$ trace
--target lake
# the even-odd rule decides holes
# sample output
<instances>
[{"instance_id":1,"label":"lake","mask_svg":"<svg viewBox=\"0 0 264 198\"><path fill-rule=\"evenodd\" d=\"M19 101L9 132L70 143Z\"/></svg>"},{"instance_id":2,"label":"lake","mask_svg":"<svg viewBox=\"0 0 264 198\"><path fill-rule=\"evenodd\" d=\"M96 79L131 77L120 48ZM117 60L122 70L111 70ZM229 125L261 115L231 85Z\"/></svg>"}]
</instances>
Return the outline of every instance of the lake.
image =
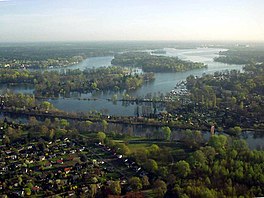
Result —
<instances>
[{"instance_id":1,"label":"lake","mask_svg":"<svg viewBox=\"0 0 264 198\"><path fill-rule=\"evenodd\" d=\"M130 95L138 97L143 97L149 94L165 94L169 92L174 89L177 83L185 80L189 75L200 76L204 74L211 74L217 71L232 70L232 69L241 70L243 66L239 65L230 65L222 63L214 62L213 59L214 57L218 56L219 51L224 51L227 49L211 48L183 49L179 49L165 48L166 52L165 56L171 56L178 57L184 60L188 60L196 62L202 62L209 66L208 68L193 70L184 72L170 73L155 73L155 81L145 84L140 88L136 90L126 92ZM83 94L76 94L75 97L54 99L49 101L57 108L65 111L72 112L87 112L94 110L110 115L115 115L134 116L138 108L140 112L142 112L142 108L145 109L147 104L145 103L137 105L137 104L124 105L124 103L120 102L113 104L113 102L104 100L111 98L113 94L118 95L118 98L122 98L123 92L93 92L95 93ZM102 66L110 66L112 58L114 57L109 56L105 57L99 57L89 58L79 64L75 65L69 68L83 70L87 68L97 68L101 65ZM98 100L79 100L79 98L87 99L88 98L95 98ZM161 107L159 110L163 110Z\"/></svg>"},{"instance_id":2,"label":"lake","mask_svg":"<svg viewBox=\"0 0 264 198\"><path fill-rule=\"evenodd\" d=\"M239 65L230 65L213 61L214 57L218 56L219 51L224 51L227 49L215 48L180 49L165 48L166 54L160 54L166 56L179 57L180 59L193 61L196 62L202 62L209 66L206 68L193 70L189 71L173 73L155 73L155 81L146 83L140 88L136 90L132 90L127 92L129 95L137 97L143 97L147 95L165 94L174 89L176 84L186 79L189 75L200 76L204 74L211 74L217 71L232 70L232 69L241 70L243 66ZM132 103L125 103L118 101L114 103L105 99L111 99L114 94L116 94L120 100L125 92L119 92L108 91L104 92L96 92L85 94L72 93L70 98L48 99L56 108L69 112L87 112L95 110L104 114L120 116L135 116L137 111L141 116L144 111L150 111L150 113L154 113L154 108L148 103L142 103L138 104ZM64 68L59 68L47 69L63 72L67 69L78 69L82 70L107 66L105 67L111 66L111 61L114 56L106 56L104 57L91 57L78 64ZM4 85L0 87L1 93L7 90L11 90L16 93L33 93L34 91L33 87L24 85L8 86ZM165 108L159 107L155 112L163 111ZM91 98L97 100L79 100Z\"/></svg>"}]
</instances>

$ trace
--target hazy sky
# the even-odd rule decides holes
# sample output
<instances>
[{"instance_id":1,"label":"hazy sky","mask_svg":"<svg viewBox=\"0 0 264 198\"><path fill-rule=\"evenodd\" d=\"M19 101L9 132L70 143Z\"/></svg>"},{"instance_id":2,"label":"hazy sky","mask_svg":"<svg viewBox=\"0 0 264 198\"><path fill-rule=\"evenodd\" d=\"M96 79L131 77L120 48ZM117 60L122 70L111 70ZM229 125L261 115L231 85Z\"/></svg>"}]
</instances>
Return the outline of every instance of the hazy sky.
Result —
<instances>
[{"instance_id":1,"label":"hazy sky","mask_svg":"<svg viewBox=\"0 0 264 198\"><path fill-rule=\"evenodd\" d=\"M264 0L0 0L0 42L21 41L80 41L84 40L88 41L93 40L245 40L264 41Z\"/></svg>"}]
</instances>

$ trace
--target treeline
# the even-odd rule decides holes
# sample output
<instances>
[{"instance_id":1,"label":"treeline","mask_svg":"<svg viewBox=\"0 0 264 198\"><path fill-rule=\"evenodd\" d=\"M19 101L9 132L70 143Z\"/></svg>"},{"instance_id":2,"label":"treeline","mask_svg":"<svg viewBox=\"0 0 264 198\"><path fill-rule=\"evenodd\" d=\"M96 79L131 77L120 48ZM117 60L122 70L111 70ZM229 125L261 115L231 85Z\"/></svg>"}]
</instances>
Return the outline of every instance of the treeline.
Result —
<instances>
[{"instance_id":1,"label":"treeline","mask_svg":"<svg viewBox=\"0 0 264 198\"><path fill-rule=\"evenodd\" d=\"M240 48L236 49L232 49L227 51L223 51L218 54L221 56L214 58L214 61L219 62L231 64L249 64L253 63L264 62L264 49L260 48Z\"/></svg>"},{"instance_id":2,"label":"treeline","mask_svg":"<svg viewBox=\"0 0 264 198\"><path fill-rule=\"evenodd\" d=\"M0 47L0 67L21 68L46 68L50 66L56 67L73 65L78 63L89 57L95 57L113 55L113 53L111 50L98 47L92 48L86 45L76 44L41 44L37 45L31 44L33 45L17 45L13 46L13 45L4 46Z\"/></svg>"},{"instance_id":3,"label":"treeline","mask_svg":"<svg viewBox=\"0 0 264 198\"><path fill-rule=\"evenodd\" d=\"M2 43L0 47L0 67L23 68L46 68L50 66L59 67L64 66L68 66L76 64L81 61L89 57L112 56L116 53L125 51L150 49L154 50L166 47L179 48L191 48L196 47L200 45L199 43L183 43L161 42L136 42L70 42L65 43L61 42L49 43L24 43L20 44L16 43Z\"/></svg>"},{"instance_id":4,"label":"treeline","mask_svg":"<svg viewBox=\"0 0 264 198\"><path fill-rule=\"evenodd\" d=\"M71 92L78 92L85 93L90 92L94 90L127 90L136 89L140 87L145 81L149 81L154 80L154 73L133 74L131 70L118 67L109 67L105 68L92 69L83 71L77 70L68 70L64 73L60 73L55 71L48 71L42 72L36 71L18 70L0 69L0 81L2 84L19 83L24 83L33 84L35 89L35 95L43 97L57 97L61 94L63 95L67 95Z\"/></svg>"},{"instance_id":5,"label":"treeline","mask_svg":"<svg viewBox=\"0 0 264 198\"><path fill-rule=\"evenodd\" d=\"M16 68L14 69L22 68L39 69L43 69L51 67L64 67L74 65L84 60L86 58L83 56L75 56L71 57L65 58L60 57L54 58L49 58L45 60L29 60L25 59L21 60L15 59L10 60L8 59L4 59L0 60L0 65L1 67L10 68Z\"/></svg>"},{"instance_id":6,"label":"treeline","mask_svg":"<svg viewBox=\"0 0 264 198\"><path fill-rule=\"evenodd\" d=\"M193 62L187 61L183 61L176 57L170 57L162 56L150 55L149 53L145 52L129 52L127 53L119 54L115 55L115 56L111 63L114 65L123 66L134 67L138 67L143 69L143 71L148 72L178 72L207 67L202 63Z\"/></svg>"},{"instance_id":7,"label":"treeline","mask_svg":"<svg viewBox=\"0 0 264 198\"><path fill-rule=\"evenodd\" d=\"M170 146L169 142L162 142L148 146L142 145L135 148L128 142L120 143L109 140L106 141L107 145L116 149L118 153L128 156L134 160L147 171L149 178L158 178L166 184L163 191L154 197L157 197L222 197L252 197L264 195L264 190L262 187L264 184L264 151L249 150L247 143L243 140L233 138L222 135L212 135L207 143L203 138L200 131L193 131L187 130L181 132L183 136L181 140L183 144L180 148L174 146ZM153 186L154 192L159 193L155 191L155 186Z\"/></svg>"}]
</instances>

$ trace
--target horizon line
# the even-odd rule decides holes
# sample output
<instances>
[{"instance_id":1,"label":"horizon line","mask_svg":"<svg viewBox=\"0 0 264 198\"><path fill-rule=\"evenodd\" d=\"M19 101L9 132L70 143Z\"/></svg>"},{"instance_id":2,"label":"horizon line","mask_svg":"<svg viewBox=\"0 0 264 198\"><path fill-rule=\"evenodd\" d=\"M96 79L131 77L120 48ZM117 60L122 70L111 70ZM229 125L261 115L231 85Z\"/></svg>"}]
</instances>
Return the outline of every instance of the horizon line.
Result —
<instances>
[{"instance_id":1,"label":"horizon line","mask_svg":"<svg viewBox=\"0 0 264 198\"><path fill-rule=\"evenodd\" d=\"M86 43L91 42L89 43L102 42L170 42L189 43L194 43L198 42L209 43L264 43L264 40L135 40L131 40L127 39L129 40L54 40L46 41L42 40L38 41L0 41L0 44L6 44L11 43L9 44L18 43L68 43L78 43L82 42Z\"/></svg>"}]
</instances>

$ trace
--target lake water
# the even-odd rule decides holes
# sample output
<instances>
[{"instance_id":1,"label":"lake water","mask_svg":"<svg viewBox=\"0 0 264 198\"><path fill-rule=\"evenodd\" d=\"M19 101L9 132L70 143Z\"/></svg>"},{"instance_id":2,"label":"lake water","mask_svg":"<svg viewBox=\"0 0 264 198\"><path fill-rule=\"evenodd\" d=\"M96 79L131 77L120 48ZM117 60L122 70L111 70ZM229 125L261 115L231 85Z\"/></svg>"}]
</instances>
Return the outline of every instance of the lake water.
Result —
<instances>
[{"instance_id":1,"label":"lake water","mask_svg":"<svg viewBox=\"0 0 264 198\"><path fill-rule=\"evenodd\" d=\"M15 93L31 94L33 94L34 90L34 86L25 84L15 85L11 85L1 84L0 87L0 94L3 94L7 92L11 91Z\"/></svg>"},{"instance_id":2,"label":"lake water","mask_svg":"<svg viewBox=\"0 0 264 198\"><path fill-rule=\"evenodd\" d=\"M230 65L212 61L214 57L218 56L219 51L224 51L227 49L211 48L181 49L165 48L167 54L161 54L167 56L178 57L184 60L188 60L196 62L202 62L209 66L206 68L193 70L184 72L170 73L155 73L155 81L146 83L140 88L136 90L126 92L130 95L137 97L143 97L147 95L165 94L174 89L176 84L186 79L189 75L200 76L204 74L211 74L217 71L231 70L233 69L242 70L242 65ZM105 99L111 99L114 94L116 94L120 100L125 92L112 92L109 91L105 92L98 92L83 94L73 93L70 98L66 98L50 99L49 101L57 108L69 112L87 112L95 110L104 114L110 115L123 116L135 116L137 111L141 115L145 112L154 113L154 108L148 103L134 104L136 103L125 103L118 101L114 103ZM77 69L84 70L88 68L96 68L104 66L111 66L111 61L114 56L107 56L105 57L91 57L76 65L67 67L62 69L60 68L48 69L51 70L55 70L63 72L66 69ZM19 86L6 86L4 85L0 87L0 93L10 90L17 93L33 93L34 90L32 86L27 86L23 85ZM163 111L163 107L156 108L156 112ZM97 100L79 100L82 99L94 98Z\"/></svg>"},{"instance_id":3,"label":"lake water","mask_svg":"<svg viewBox=\"0 0 264 198\"><path fill-rule=\"evenodd\" d=\"M48 69L50 70L63 71L67 69L79 69L83 71L83 70L87 69L98 68L104 66L109 67L107 66L111 66L111 60L115 57L111 56L107 56L103 57L91 57L86 59L80 63L72 66L68 66L62 69L60 68Z\"/></svg>"},{"instance_id":4,"label":"lake water","mask_svg":"<svg viewBox=\"0 0 264 198\"><path fill-rule=\"evenodd\" d=\"M177 83L185 80L189 75L200 76L204 74L211 74L217 71L231 70L234 69L241 70L243 66L239 65L231 65L215 62L213 60L214 57L218 56L219 51L223 51L226 49L208 48L186 49L178 49L166 48L166 56L170 56L179 57L180 59L193 61L196 62L202 62L209 66L208 68L193 70L184 72L172 73L155 73L155 81L145 84L140 88L134 91L128 91L127 94L138 97L143 97L151 93L152 95L161 93L165 94L169 92L174 88ZM117 115L134 116L138 107L140 110L146 106L144 103L140 105L132 104L124 106L123 102L117 102L117 104L104 100L110 98L111 98L113 94L117 94L119 99L123 96L123 92L119 93L109 92L96 92L91 94L79 94L78 96L64 99L62 98L51 100L50 101L56 108L67 111L72 112L88 112L92 110L96 110L105 114L113 115ZM110 66L113 57L108 56L106 57L102 57L90 58L81 63L71 67L73 69L78 69L83 70L87 68L96 68L100 66ZM83 100L79 100L79 98L96 98L99 100L91 101Z\"/></svg>"}]
</instances>

